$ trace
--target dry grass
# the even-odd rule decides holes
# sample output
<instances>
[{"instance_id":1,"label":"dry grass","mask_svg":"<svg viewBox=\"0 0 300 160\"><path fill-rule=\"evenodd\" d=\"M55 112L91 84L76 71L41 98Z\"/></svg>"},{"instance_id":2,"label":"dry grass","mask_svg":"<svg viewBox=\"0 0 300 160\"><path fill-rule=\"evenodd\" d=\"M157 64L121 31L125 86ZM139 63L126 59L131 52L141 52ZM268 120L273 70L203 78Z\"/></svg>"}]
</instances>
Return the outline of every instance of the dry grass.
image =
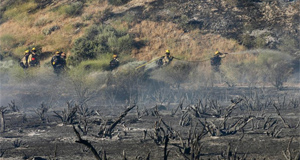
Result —
<instances>
[{"instance_id":1,"label":"dry grass","mask_svg":"<svg viewBox=\"0 0 300 160\"><path fill-rule=\"evenodd\" d=\"M155 57L163 55L166 49L170 49L172 54L176 56L184 56L188 60L192 60L211 57L213 53L217 50L224 52L231 52L240 51L244 49L244 47L240 46L236 41L229 39L224 38L219 35L209 34L201 34L200 30L195 30L189 33L184 33L184 31L178 28L176 24L168 22L160 22L144 21L139 24L136 24L130 31L131 33L135 33L137 36L135 40L138 41L147 41L147 45L139 50L134 50L133 55L138 59L145 60L149 60Z\"/></svg>"}]
</instances>

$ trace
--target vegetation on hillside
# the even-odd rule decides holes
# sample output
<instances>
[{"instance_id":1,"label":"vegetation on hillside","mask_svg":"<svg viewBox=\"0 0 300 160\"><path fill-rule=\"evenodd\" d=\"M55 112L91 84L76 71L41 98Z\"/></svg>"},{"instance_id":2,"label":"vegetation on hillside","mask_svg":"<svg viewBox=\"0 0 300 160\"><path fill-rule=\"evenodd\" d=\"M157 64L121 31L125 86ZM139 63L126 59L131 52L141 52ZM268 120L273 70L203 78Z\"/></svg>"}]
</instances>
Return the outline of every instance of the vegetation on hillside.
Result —
<instances>
[{"instance_id":1,"label":"vegetation on hillside","mask_svg":"<svg viewBox=\"0 0 300 160\"><path fill-rule=\"evenodd\" d=\"M68 64L74 66L78 65L86 69L99 70L107 70L105 66L108 62L111 54L116 53L126 58L130 56L139 60L148 60L162 55L165 49L171 49L171 53L185 61L209 59L216 50L231 53L235 53L250 49L268 49L280 51L285 58L292 54L293 59L286 60L284 67L277 65L280 59L265 59L260 57L275 57L260 51L257 56L251 52L243 52L248 55L231 55L224 61L222 69L227 79L233 83L246 81L254 83L250 76L263 74L264 67L271 74L268 79L273 79L274 85L280 88L289 75L277 82L274 77L280 73L291 73L296 71L293 64L299 56L299 27L296 22L299 17L299 1L284 2L280 0L270 2L264 1L239 1L235 0L225 1L212 0L212 2L200 1L192 4L188 1L184 2L153 0L146 2L139 0L79 0L73 1L39 0L13 1L5 0L1 2L0 15L0 58L10 57L21 58L25 49L36 47L41 48L40 52L45 63L54 51L61 50L68 54ZM193 70L197 67L196 71L207 71L208 66L206 62L198 65L192 65ZM187 64L178 68L192 67ZM201 77L206 81L211 75L207 74L207 78ZM184 73L193 74L192 70ZM169 73L178 72L178 70L174 70Z\"/></svg>"}]
</instances>

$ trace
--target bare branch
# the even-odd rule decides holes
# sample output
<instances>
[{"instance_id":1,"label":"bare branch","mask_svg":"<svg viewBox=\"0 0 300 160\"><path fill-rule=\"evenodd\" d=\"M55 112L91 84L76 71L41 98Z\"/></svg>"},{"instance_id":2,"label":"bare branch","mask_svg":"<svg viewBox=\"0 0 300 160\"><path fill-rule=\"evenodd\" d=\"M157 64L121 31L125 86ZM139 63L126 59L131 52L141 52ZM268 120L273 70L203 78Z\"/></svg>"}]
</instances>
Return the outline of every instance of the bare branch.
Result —
<instances>
[{"instance_id":1,"label":"bare branch","mask_svg":"<svg viewBox=\"0 0 300 160\"><path fill-rule=\"evenodd\" d=\"M90 149L97 160L102 160L95 148L91 145L91 143L86 140L82 139L79 133L76 129L74 125L73 128L73 129L75 133L78 138L78 140L74 142L82 144L89 148Z\"/></svg>"}]
</instances>

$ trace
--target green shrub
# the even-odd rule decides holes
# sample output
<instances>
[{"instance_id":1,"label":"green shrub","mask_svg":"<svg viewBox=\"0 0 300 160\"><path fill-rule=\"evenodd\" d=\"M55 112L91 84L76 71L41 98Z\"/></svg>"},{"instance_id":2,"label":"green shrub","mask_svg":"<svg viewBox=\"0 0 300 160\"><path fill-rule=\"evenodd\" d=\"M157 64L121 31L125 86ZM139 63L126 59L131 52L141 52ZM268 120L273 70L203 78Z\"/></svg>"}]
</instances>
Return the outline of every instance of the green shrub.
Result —
<instances>
[{"instance_id":1,"label":"green shrub","mask_svg":"<svg viewBox=\"0 0 300 160\"><path fill-rule=\"evenodd\" d=\"M257 48L264 48L266 45L266 41L263 36L258 36L260 37L256 37L254 41L256 49Z\"/></svg>"},{"instance_id":2,"label":"green shrub","mask_svg":"<svg viewBox=\"0 0 300 160\"><path fill-rule=\"evenodd\" d=\"M108 0L109 4L119 6L119 5L123 5L129 2L131 0Z\"/></svg>"},{"instance_id":3,"label":"green shrub","mask_svg":"<svg viewBox=\"0 0 300 160\"><path fill-rule=\"evenodd\" d=\"M122 36L118 38L114 36L110 37L109 37L108 41L108 45L111 49L113 52L117 52L119 53L123 51L127 51L131 50L133 42L132 38L127 34L127 35Z\"/></svg>"},{"instance_id":4,"label":"green shrub","mask_svg":"<svg viewBox=\"0 0 300 160\"><path fill-rule=\"evenodd\" d=\"M298 51L299 51L300 47L299 42L300 44L299 40L297 40L295 36L283 36L285 37L281 38L280 43L277 47L279 49L284 52L290 53L294 53Z\"/></svg>"},{"instance_id":5,"label":"green shrub","mask_svg":"<svg viewBox=\"0 0 300 160\"><path fill-rule=\"evenodd\" d=\"M82 12L83 7L83 3L81 2L72 2L72 3L65 6L61 6L59 9L59 12L68 16L77 16L81 14Z\"/></svg>"},{"instance_id":6,"label":"green shrub","mask_svg":"<svg viewBox=\"0 0 300 160\"><path fill-rule=\"evenodd\" d=\"M109 53L114 53L123 54L127 52L132 48L133 44L133 42L132 37L125 33L121 32L119 32L110 26L104 25L102 25L98 26L94 25L89 28L84 36L80 38L75 41L73 46L72 51L74 54L73 60L79 62L83 60L94 59L101 55Z\"/></svg>"}]
</instances>

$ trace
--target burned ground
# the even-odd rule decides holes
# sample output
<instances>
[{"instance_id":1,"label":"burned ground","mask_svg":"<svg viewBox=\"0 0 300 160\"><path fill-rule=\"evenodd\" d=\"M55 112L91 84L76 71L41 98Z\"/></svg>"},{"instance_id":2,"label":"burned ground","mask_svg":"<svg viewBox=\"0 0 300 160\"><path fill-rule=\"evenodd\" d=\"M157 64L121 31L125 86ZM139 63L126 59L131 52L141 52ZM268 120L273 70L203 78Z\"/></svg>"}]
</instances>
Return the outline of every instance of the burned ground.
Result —
<instances>
[{"instance_id":1,"label":"burned ground","mask_svg":"<svg viewBox=\"0 0 300 160\"><path fill-rule=\"evenodd\" d=\"M157 90L160 92L169 94L173 91L173 96L159 101L159 92L153 92L152 98L143 103L136 101L138 103L116 101L112 103L105 102L101 99L94 98L93 103L78 104L74 101L66 101L73 94L65 93L65 99L57 99L65 103L47 103L46 99L42 103L36 104L27 102L21 105L20 97L31 97L33 102L35 96L30 95L26 92L19 92L17 98L2 107L5 123L5 132L1 133L1 157L5 159L26 159L34 157L42 157L48 159L95 159L94 154L83 144L79 144L80 140L75 131L76 130L84 142L85 140L95 148L100 159L125 159L232 159L236 158L245 159L299 159L300 150L299 127L300 120L299 109L299 88L289 88L279 91L272 87L259 87L255 88L243 87L205 87L192 90L179 89ZM40 96L42 97L47 93L40 90ZM10 98L15 96L7 94ZM6 86L2 86L3 91Z\"/></svg>"}]
</instances>

